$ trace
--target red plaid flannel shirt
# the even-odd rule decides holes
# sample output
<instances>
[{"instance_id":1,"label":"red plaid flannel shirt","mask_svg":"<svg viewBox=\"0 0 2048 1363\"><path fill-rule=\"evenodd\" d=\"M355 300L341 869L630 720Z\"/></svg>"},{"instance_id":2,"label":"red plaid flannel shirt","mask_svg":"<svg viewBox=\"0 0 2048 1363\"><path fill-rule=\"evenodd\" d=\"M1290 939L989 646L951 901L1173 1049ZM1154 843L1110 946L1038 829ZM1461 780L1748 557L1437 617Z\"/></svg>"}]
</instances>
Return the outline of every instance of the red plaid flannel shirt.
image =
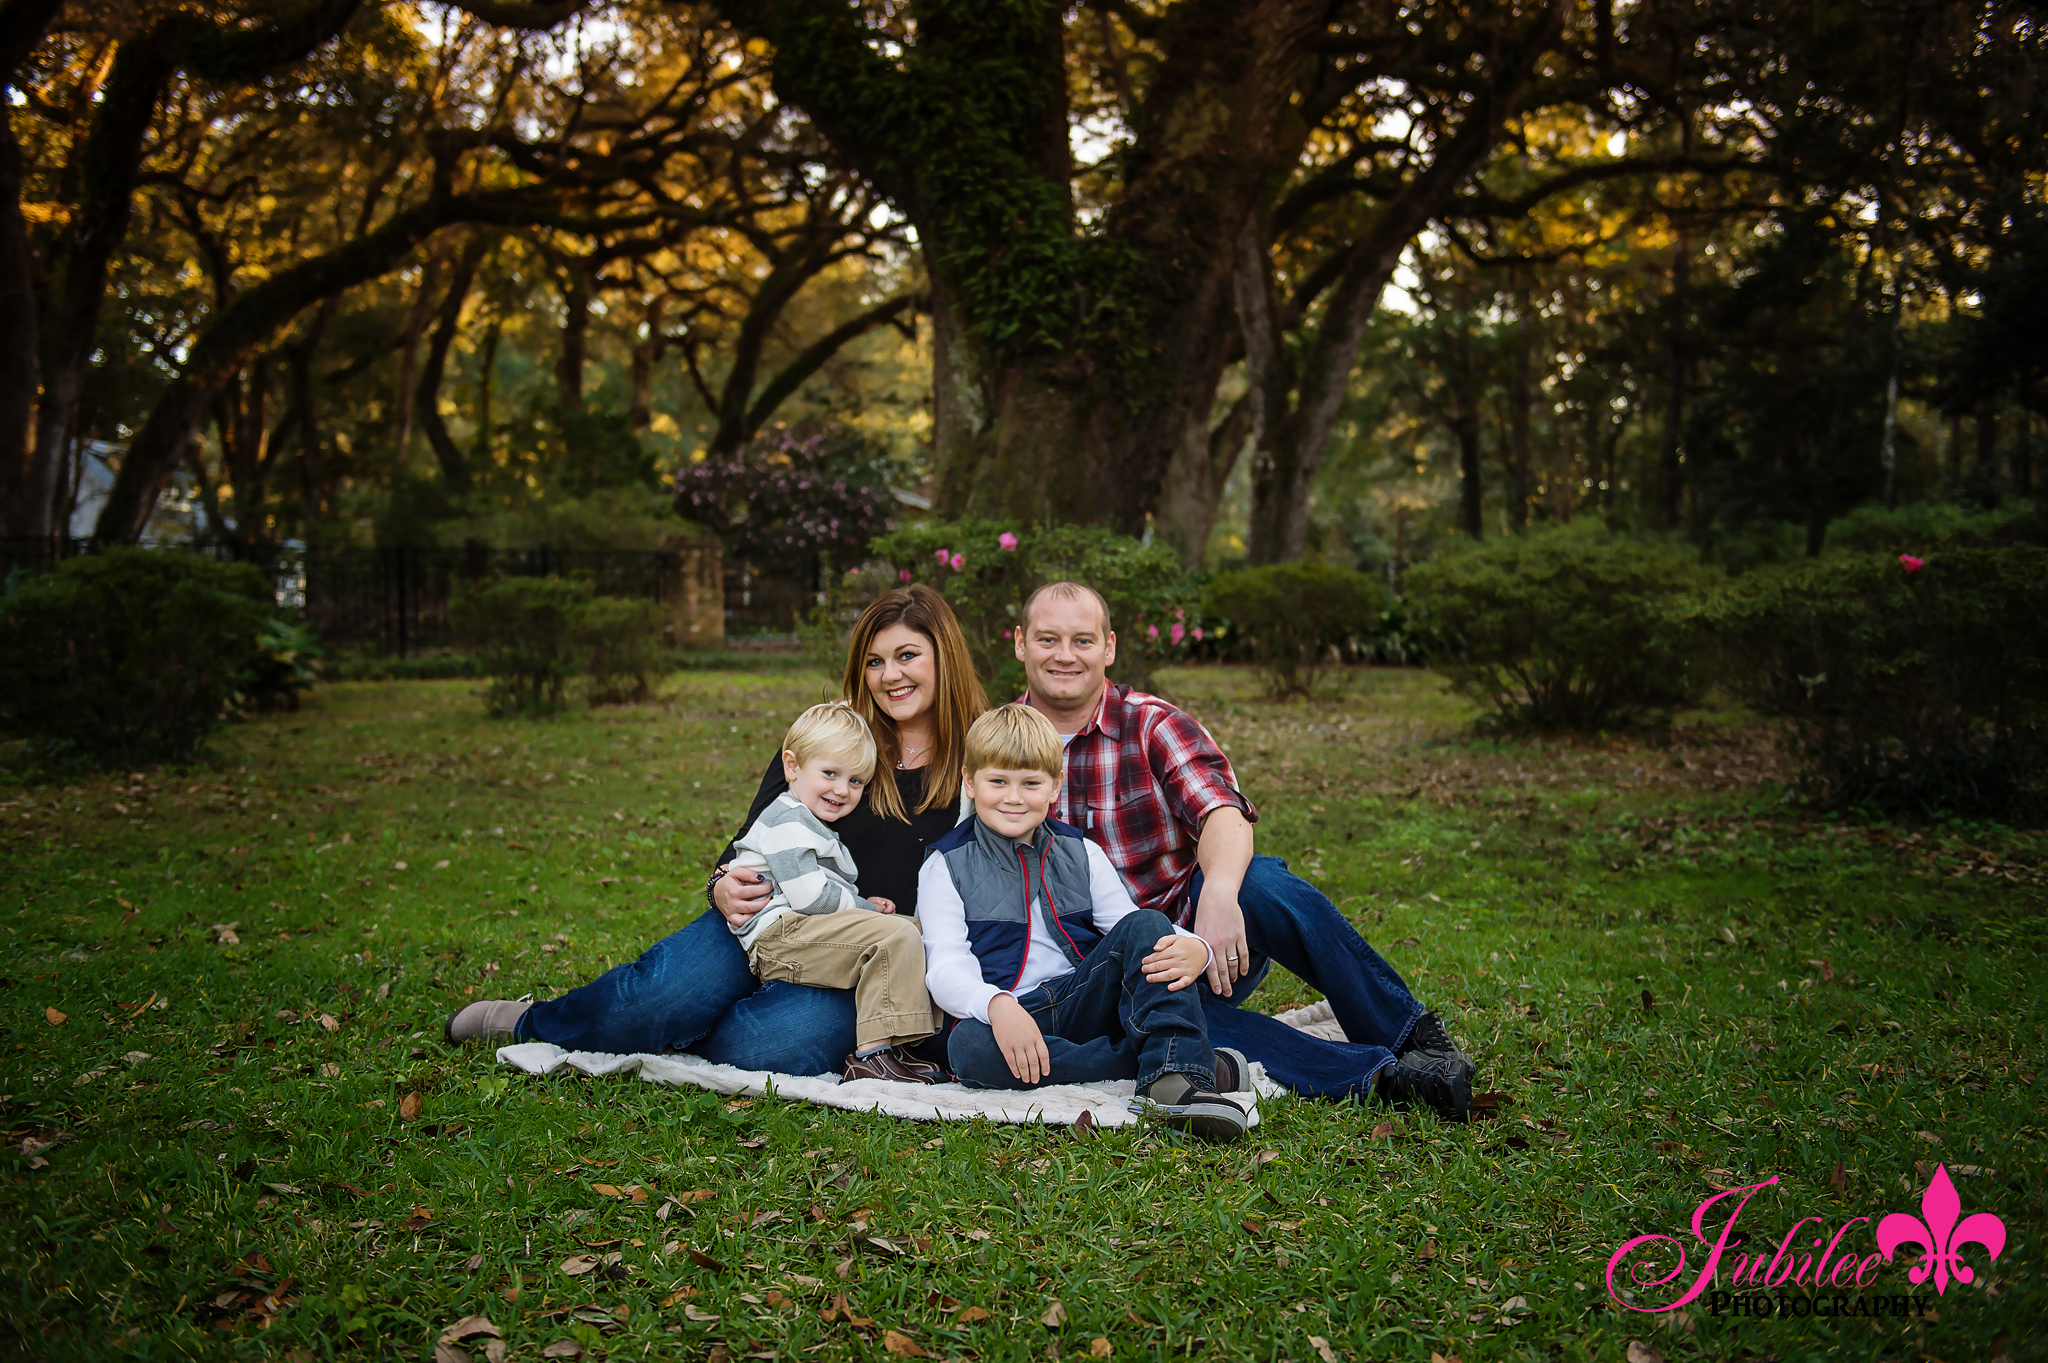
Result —
<instances>
[{"instance_id":1,"label":"red plaid flannel shirt","mask_svg":"<svg viewBox=\"0 0 2048 1363\"><path fill-rule=\"evenodd\" d=\"M1197 868L1197 841L1205 817L1227 805L1255 822L1257 812L1237 788L1230 764L1206 729L1191 716L1159 698L1109 682L1094 717L1067 743L1063 786L1052 816L1079 828L1104 849L1140 908L1158 909L1183 927L1192 921L1194 906L1186 891Z\"/></svg>"}]
</instances>

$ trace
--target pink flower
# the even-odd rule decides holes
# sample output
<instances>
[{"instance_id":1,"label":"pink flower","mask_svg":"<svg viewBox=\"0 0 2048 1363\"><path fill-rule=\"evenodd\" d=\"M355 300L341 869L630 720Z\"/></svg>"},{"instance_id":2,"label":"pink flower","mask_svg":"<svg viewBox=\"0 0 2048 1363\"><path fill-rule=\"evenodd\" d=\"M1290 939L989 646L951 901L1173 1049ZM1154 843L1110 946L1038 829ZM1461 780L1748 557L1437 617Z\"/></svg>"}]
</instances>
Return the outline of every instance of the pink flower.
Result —
<instances>
[{"instance_id":1,"label":"pink flower","mask_svg":"<svg viewBox=\"0 0 2048 1363\"><path fill-rule=\"evenodd\" d=\"M1016 535L1010 532L1003 532L999 537L998 543L1001 549L1006 552L1013 552L1019 547L1019 541Z\"/></svg>"},{"instance_id":2,"label":"pink flower","mask_svg":"<svg viewBox=\"0 0 2048 1363\"><path fill-rule=\"evenodd\" d=\"M1909 574L1921 570L1925 565L1925 560L1908 554L1899 554L1899 561L1905 571Z\"/></svg>"},{"instance_id":3,"label":"pink flower","mask_svg":"<svg viewBox=\"0 0 2048 1363\"><path fill-rule=\"evenodd\" d=\"M1176 608L1175 613L1176 620L1185 620L1185 612L1183 608Z\"/></svg>"},{"instance_id":4,"label":"pink flower","mask_svg":"<svg viewBox=\"0 0 2048 1363\"><path fill-rule=\"evenodd\" d=\"M949 551L942 548L935 551L935 558L942 566L947 563L949 556Z\"/></svg>"},{"instance_id":5,"label":"pink flower","mask_svg":"<svg viewBox=\"0 0 2048 1363\"><path fill-rule=\"evenodd\" d=\"M1204 639L1204 632L1202 628L1198 626L1192 632L1192 638L1198 642Z\"/></svg>"},{"instance_id":6,"label":"pink flower","mask_svg":"<svg viewBox=\"0 0 2048 1363\"><path fill-rule=\"evenodd\" d=\"M1005 628L1001 633L1001 637L1008 639L1013 637L1013 630L1010 628Z\"/></svg>"},{"instance_id":7,"label":"pink flower","mask_svg":"<svg viewBox=\"0 0 2048 1363\"><path fill-rule=\"evenodd\" d=\"M1159 631L1157 625L1149 625L1147 628L1147 636L1149 640L1156 642L1159 637Z\"/></svg>"},{"instance_id":8,"label":"pink flower","mask_svg":"<svg viewBox=\"0 0 2048 1363\"><path fill-rule=\"evenodd\" d=\"M846 572L845 577L850 580L856 578L859 572L859 568L849 568Z\"/></svg>"},{"instance_id":9,"label":"pink flower","mask_svg":"<svg viewBox=\"0 0 2048 1363\"><path fill-rule=\"evenodd\" d=\"M909 582L913 580L913 574L908 569L899 570L899 580L903 582Z\"/></svg>"},{"instance_id":10,"label":"pink flower","mask_svg":"<svg viewBox=\"0 0 2048 1363\"><path fill-rule=\"evenodd\" d=\"M1175 622L1171 627L1170 633L1171 641L1174 645L1180 644L1187 633L1182 623Z\"/></svg>"},{"instance_id":11,"label":"pink flower","mask_svg":"<svg viewBox=\"0 0 2048 1363\"><path fill-rule=\"evenodd\" d=\"M966 562L964 555L960 553L953 553L950 558L950 566L955 572L963 570Z\"/></svg>"}]
</instances>

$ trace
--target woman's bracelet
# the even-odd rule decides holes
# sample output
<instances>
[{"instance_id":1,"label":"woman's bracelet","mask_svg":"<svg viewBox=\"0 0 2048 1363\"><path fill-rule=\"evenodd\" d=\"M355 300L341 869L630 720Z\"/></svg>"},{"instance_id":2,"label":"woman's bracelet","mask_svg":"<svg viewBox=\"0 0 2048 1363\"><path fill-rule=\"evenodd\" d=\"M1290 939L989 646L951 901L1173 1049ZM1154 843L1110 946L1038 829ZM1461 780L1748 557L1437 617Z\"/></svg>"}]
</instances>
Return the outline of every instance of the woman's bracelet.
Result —
<instances>
[{"instance_id":1,"label":"woman's bracelet","mask_svg":"<svg viewBox=\"0 0 2048 1363\"><path fill-rule=\"evenodd\" d=\"M729 868L721 867L714 870L707 882L705 892L708 903L715 911L718 907L715 897L715 888L718 883L728 872Z\"/></svg>"}]
</instances>

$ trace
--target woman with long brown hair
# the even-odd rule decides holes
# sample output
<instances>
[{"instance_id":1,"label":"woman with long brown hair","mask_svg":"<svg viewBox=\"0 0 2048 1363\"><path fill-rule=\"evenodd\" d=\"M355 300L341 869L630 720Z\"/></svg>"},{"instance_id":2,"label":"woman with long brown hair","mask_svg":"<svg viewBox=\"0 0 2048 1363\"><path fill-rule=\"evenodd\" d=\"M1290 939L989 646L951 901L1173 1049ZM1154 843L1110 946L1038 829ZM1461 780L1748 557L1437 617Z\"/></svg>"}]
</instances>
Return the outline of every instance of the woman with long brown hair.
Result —
<instances>
[{"instance_id":1,"label":"woman with long brown hair","mask_svg":"<svg viewBox=\"0 0 2048 1363\"><path fill-rule=\"evenodd\" d=\"M637 958L556 999L532 1004L497 999L469 1005L448 1020L450 1042L538 1040L575 1050L621 1053L684 1051L743 1068L812 1075L836 1069L853 1047L854 1011L850 992L755 979L728 923L742 924L764 905L772 891L758 871L726 871L735 850L729 844L707 886L711 909ZM953 828L961 809L959 777L967 729L986 707L957 619L937 591L921 584L883 594L862 613L854 628L842 680L843 697L871 725L880 751L879 768L860 805L833 826L859 867L859 891L895 901L899 913L914 914L924 847ZM739 826L743 831L787 786L779 753L770 756L756 800Z\"/></svg>"}]
</instances>

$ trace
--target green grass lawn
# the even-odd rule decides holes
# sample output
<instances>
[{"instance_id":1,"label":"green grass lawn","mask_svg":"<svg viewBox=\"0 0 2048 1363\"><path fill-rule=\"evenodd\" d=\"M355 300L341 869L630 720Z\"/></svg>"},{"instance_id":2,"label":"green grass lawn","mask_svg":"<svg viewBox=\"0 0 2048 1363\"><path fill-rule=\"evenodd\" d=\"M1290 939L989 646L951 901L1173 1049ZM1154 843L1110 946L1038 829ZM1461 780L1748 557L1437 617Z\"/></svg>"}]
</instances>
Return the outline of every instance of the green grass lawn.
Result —
<instances>
[{"instance_id":1,"label":"green grass lawn","mask_svg":"<svg viewBox=\"0 0 2048 1363\"><path fill-rule=\"evenodd\" d=\"M1347 1359L1892 1358L1941 1362L2043 1355L2041 1049L2048 839L1988 827L1851 827L1783 803L1764 737L1730 714L1691 715L1656 746L1467 739L1468 710L1428 675L1375 670L1312 704L1271 705L1239 671L1170 673L1171 688L1213 727L1262 812L1259 843L1323 885L1478 1057L1495 1114L1467 1127L1324 1102L1268 1102L1252 1142L1215 1150L1164 1133L937 1126L613 1080L531 1079L440 1043L441 1019L468 998L562 991L697 914L703 881L789 717L828 689L820 675L784 670L679 674L660 703L525 723L484 719L471 682L350 683L320 689L302 711L224 730L205 769L127 773L62 785L1 777L0 1095L9 1141L0 1199L9 1354L48 1357L425 1357L458 1317L488 1315L513 1359L586 1356ZM1796 1221L1912 1212L1937 1162L1947 1165L1964 1208L2004 1218L2004 1253L1936 1300L1880 1260L1866 1290L1931 1301L1911 1318L1751 1319L1618 1310L1602 1281L1616 1247L1651 1231L1683 1237L1702 1198L1776 1175L1742 1214L1750 1245L1772 1249ZM1289 977L1254 996L1270 1012L1314 997ZM1870 1255L1873 1222L1842 1242Z\"/></svg>"}]
</instances>

